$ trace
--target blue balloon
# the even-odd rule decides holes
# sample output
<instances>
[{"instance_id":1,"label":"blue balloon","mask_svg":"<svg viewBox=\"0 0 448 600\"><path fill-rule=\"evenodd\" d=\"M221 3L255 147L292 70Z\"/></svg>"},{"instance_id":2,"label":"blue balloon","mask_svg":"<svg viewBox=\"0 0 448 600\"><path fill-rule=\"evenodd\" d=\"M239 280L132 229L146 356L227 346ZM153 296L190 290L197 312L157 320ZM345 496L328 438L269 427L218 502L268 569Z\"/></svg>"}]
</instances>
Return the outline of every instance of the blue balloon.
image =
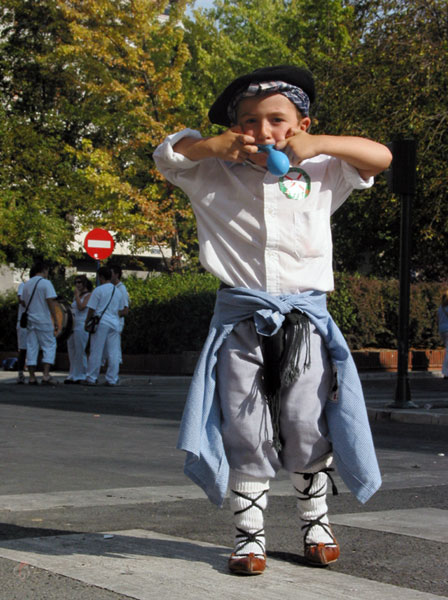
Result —
<instances>
[{"instance_id":1,"label":"blue balloon","mask_svg":"<svg viewBox=\"0 0 448 600\"><path fill-rule=\"evenodd\" d=\"M289 171L290 167L289 160L285 153L281 151L275 149L273 144L269 144L265 145L258 145L259 150L268 153L267 163L267 167L269 172L277 176L283 176Z\"/></svg>"}]
</instances>

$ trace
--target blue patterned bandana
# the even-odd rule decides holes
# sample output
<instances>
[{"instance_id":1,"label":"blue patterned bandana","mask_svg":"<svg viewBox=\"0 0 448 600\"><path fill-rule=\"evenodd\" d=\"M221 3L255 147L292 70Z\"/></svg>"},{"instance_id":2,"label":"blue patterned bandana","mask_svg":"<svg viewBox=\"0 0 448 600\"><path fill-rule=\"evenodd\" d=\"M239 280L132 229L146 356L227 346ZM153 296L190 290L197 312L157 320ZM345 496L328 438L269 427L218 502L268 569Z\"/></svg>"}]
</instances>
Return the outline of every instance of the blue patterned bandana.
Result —
<instances>
[{"instance_id":1,"label":"blue patterned bandana","mask_svg":"<svg viewBox=\"0 0 448 600\"><path fill-rule=\"evenodd\" d=\"M227 109L229 118L232 124L236 124L237 120L237 110L239 102L245 98L264 95L274 93L279 93L283 95L291 101L296 106L303 116L309 116L310 101L308 95L299 87L280 81L270 81L268 82L254 83L249 85L249 87L235 95L235 96L229 104Z\"/></svg>"}]
</instances>

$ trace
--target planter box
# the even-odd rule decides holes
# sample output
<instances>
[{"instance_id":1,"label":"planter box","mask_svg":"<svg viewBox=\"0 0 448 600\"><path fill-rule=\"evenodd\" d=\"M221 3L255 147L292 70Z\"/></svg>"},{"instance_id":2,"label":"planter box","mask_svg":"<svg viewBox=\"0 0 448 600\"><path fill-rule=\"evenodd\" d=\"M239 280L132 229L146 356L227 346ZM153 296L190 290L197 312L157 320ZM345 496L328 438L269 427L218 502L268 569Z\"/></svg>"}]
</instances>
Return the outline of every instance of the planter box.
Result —
<instances>
[{"instance_id":1,"label":"planter box","mask_svg":"<svg viewBox=\"0 0 448 600\"><path fill-rule=\"evenodd\" d=\"M371 350L358 350L352 352L353 357L359 371L370 371L374 370L381 371L397 371L398 350L378 349ZM441 370L444 354L444 349L428 350L422 350L410 349L408 356L408 369L411 371L434 371Z\"/></svg>"}]
</instances>

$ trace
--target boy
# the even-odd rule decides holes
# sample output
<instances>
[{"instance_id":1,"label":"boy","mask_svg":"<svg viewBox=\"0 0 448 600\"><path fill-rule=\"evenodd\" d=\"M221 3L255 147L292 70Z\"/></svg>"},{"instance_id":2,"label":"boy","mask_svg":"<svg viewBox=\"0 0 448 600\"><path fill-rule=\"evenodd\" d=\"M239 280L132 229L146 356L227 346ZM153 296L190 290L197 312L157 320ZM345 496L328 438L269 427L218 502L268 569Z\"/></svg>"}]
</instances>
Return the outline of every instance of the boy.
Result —
<instances>
[{"instance_id":1,"label":"boy","mask_svg":"<svg viewBox=\"0 0 448 600\"><path fill-rule=\"evenodd\" d=\"M228 566L233 573L248 575L263 573L266 562L263 516L270 480L282 466L287 470L298 495L298 509L304 533L304 549L306 561L319 567L336 561L340 550L328 522L326 492L332 456L344 481L363 503L377 490L381 482L357 372L345 341L326 310L325 293L333 289L330 216L346 199L352 190L371 187L374 176L389 166L392 157L387 147L367 139L309 134L309 108L315 96L312 74L295 66L283 65L260 69L234 80L216 100L209 112L210 121L228 128L223 134L205 139L196 131L186 130L168 137L156 150L154 157L160 171L189 195L196 216L202 265L222 281L209 334L194 374L181 426L179 448L187 451L185 472L205 490L211 500L221 505L228 483L237 534ZM291 167L285 176L278 177L266 171L266 152L259 152L258 145L273 144L288 155ZM336 371L339 389L336 395Z\"/></svg>"}]
</instances>

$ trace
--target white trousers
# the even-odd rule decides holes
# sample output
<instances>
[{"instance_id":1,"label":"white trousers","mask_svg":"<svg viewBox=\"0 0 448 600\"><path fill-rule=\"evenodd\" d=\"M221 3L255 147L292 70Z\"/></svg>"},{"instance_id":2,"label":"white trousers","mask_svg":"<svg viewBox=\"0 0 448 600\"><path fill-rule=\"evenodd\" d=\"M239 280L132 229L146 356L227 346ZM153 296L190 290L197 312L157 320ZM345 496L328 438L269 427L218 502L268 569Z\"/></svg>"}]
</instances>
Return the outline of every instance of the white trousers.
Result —
<instances>
[{"instance_id":1,"label":"white trousers","mask_svg":"<svg viewBox=\"0 0 448 600\"><path fill-rule=\"evenodd\" d=\"M253 320L249 319L238 324L225 341L219 352L217 370L217 385L222 413L222 431L225 450L230 467L242 474L258 478L273 478L281 466L290 472L311 472L317 465L321 467L331 454L331 445L327 438L328 429L324 411L324 407L329 397L333 382L333 371L323 340L311 323L310 342L311 364L290 386L282 388L281 395L280 431L283 447L278 453L273 446L273 432L269 409L264 395L261 377L263 366L262 352ZM304 349L299 363L303 365L305 354Z\"/></svg>"},{"instance_id":2,"label":"white trousers","mask_svg":"<svg viewBox=\"0 0 448 600\"><path fill-rule=\"evenodd\" d=\"M103 359L103 355L107 356L108 364L105 378L107 383L116 384L118 381L118 377L120 361L120 332L108 326L100 321L96 332L91 335L90 346L90 353L88 361L87 375L86 380L92 383L96 381L99 375Z\"/></svg>"},{"instance_id":3,"label":"white trousers","mask_svg":"<svg viewBox=\"0 0 448 600\"><path fill-rule=\"evenodd\" d=\"M36 366L38 357L39 349L42 349L43 356L41 362L53 365L55 361L57 343L53 331L42 330L31 328L27 329L27 355L26 360L28 366Z\"/></svg>"},{"instance_id":4,"label":"white trousers","mask_svg":"<svg viewBox=\"0 0 448 600\"><path fill-rule=\"evenodd\" d=\"M68 376L68 379L75 381L85 380L87 373L87 359L86 350L89 334L83 329L74 329L67 341L67 347L70 364L70 368Z\"/></svg>"},{"instance_id":5,"label":"white trousers","mask_svg":"<svg viewBox=\"0 0 448 600\"><path fill-rule=\"evenodd\" d=\"M17 334L17 338L18 350L26 350L27 348L27 329L25 328L20 327L20 324L17 324L16 328Z\"/></svg>"}]
</instances>

